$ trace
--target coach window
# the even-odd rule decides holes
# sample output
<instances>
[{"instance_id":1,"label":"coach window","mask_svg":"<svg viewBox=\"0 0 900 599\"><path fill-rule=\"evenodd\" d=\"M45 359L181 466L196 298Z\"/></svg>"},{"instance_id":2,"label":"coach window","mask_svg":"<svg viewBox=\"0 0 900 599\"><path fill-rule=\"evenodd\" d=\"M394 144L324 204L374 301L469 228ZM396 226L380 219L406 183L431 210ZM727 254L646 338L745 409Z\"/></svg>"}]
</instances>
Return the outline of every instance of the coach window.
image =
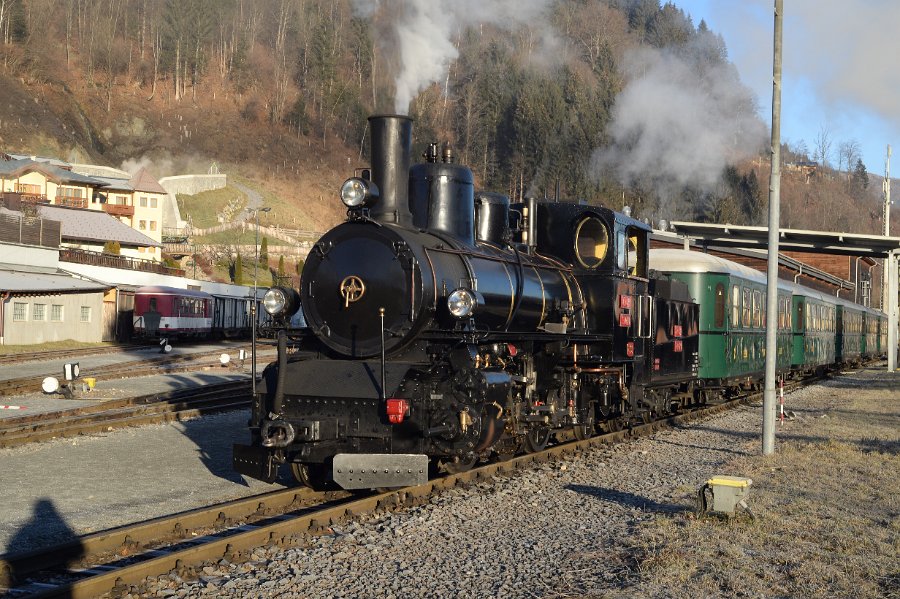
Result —
<instances>
[{"instance_id":1,"label":"coach window","mask_svg":"<svg viewBox=\"0 0 900 599\"><path fill-rule=\"evenodd\" d=\"M751 314L752 310L751 295L751 290L747 288L742 288L742 326L748 329L751 325Z\"/></svg>"},{"instance_id":2,"label":"coach window","mask_svg":"<svg viewBox=\"0 0 900 599\"><path fill-rule=\"evenodd\" d=\"M731 325L733 329L740 326L740 313L741 309L740 300L740 293L738 285L732 285L731 318Z\"/></svg>"},{"instance_id":3,"label":"coach window","mask_svg":"<svg viewBox=\"0 0 900 599\"><path fill-rule=\"evenodd\" d=\"M715 288L714 326L721 329L724 325L725 313L725 288L722 283L718 283Z\"/></svg>"},{"instance_id":4,"label":"coach window","mask_svg":"<svg viewBox=\"0 0 900 599\"><path fill-rule=\"evenodd\" d=\"M753 290L752 295L753 326L757 328L761 327L761 294L759 290Z\"/></svg>"},{"instance_id":5,"label":"coach window","mask_svg":"<svg viewBox=\"0 0 900 599\"><path fill-rule=\"evenodd\" d=\"M609 243L609 236L607 228L599 218L591 216L582 220L578 225L576 231L575 249L578 262L586 268L595 268L603 261L607 254Z\"/></svg>"}]
</instances>

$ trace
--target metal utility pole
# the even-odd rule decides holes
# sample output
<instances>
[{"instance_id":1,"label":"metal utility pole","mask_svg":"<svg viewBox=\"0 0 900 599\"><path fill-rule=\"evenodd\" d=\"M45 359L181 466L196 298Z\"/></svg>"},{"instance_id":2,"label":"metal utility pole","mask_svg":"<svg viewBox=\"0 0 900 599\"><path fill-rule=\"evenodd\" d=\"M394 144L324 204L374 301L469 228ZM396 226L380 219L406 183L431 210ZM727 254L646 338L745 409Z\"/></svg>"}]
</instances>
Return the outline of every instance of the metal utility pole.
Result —
<instances>
[{"instance_id":1,"label":"metal utility pole","mask_svg":"<svg viewBox=\"0 0 900 599\"><path fill-rule=\"evenodd\" d=\"M773 82L771 145L771 163L769 193L767 280L765 379L764 390L762 449L764 455L772 455L775 450L777 334L778 330L778 294L779 233L780 211L780 163L781 157L780 142L781 94L782 66L782 38L783 0L775 0Z\"/></svg>"},{"instance_id":2,"label":"metal utility pole","mask_svg":"<svg viewBox=\"0 0 900 599\"><path fill-rule=\"evenodd\" d=\"M886 237L890 236L890 168L891 146L887 145L885 165L885 176L883 182L883 192L884 196L883 213L883 235ZM888 303L889 295L888 260L889 259L885 259L884 266L882 273L882 309L885 313L889 313L890 304Z\"/></svg>"},{"instance_id":3,"label":"metal utility pole","mask_svg":"<svg viewBox=\"0 0 900 599\"><path fill-rule=\"evenodd\" d=\"M258 305L257 278L259 255L259 212L269 212L272 207L261 207L253 209L255 218L255 251L254 274L253 297L250 308L251 312L251 373L252 377L251 382L251 391L254 398L256 394L256 367L257 363L256 358L256 341L257 337Z\"/></svg>"},{"instance_id":4,"label":"metal utility pole","mask_svg":"<svg viewBox=\"0 0 900 599\"><path fill-rule=\"evenodd\" d=\"M882 309L888 316L887 363L888 370L893 373L897 368L898 328L898 254L896 250L891 252L885 260L882 274L883 290ZM885 238L890 236L890 193L891 189L890 170L891 146L887 144L887 150L885 166L885 176L883 184L884 197L883 218Z\"/></svg>"}]
</instances>

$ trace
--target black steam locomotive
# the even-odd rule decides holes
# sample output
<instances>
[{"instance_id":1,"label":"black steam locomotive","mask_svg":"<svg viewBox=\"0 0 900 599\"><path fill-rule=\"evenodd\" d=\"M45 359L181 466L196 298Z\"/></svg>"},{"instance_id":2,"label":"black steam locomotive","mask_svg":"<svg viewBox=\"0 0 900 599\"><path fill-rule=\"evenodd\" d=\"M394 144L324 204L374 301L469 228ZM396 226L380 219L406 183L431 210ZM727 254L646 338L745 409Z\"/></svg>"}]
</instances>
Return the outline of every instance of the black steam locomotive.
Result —
<instances>
[{"instance_id":1,"label":"black steam locomotive","mask_svg":"<svg viewBox=\"0 0 900 599\"><path fill-rule=\"evenodd\" d=\"M621 213L581 203L530 200L512 204L505 195L475 191L471 169L453 162L450 150L430 144L423 163L411 165L412 120L403 116L370 117L371 167L345 182L340 195L348 209L347 220L326 233L311 251L302 273L300 289L272 288L263 303L278 322L278 360L266 367L252 409L250 445L234 445L234 469L259 480L274 481L280 464L288 464L297 479L312 486L331 484L347 489L403 486L425 482L430 468L451 472L467 469L479 460L541 450L553 436L581 438L671 412L696 401L693 385L698 366L698 309L683 283L650 275L648 267L648 226ZM288 323L301 304L308 329L290 329Z\"/></svg>"}]
</instances>

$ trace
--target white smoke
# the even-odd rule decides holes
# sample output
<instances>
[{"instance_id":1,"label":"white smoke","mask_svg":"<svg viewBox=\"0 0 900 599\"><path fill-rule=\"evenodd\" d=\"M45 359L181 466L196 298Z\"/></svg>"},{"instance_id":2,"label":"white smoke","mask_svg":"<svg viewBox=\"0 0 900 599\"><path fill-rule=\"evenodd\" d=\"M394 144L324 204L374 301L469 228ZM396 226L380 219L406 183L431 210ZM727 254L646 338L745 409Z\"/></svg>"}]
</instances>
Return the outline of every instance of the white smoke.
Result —
<instances>
[{"instance_id":1,"label":"white smoke","mask_svg":"<svg viewBox=\"0 0 900 599\"><path fill-rule=\"evenodd\" d=\"M824 126L835 140L857 139L861 142L864 163L874 171L883 163L885 143L900 141L900 113L897 109L897 99L900 95L900 71L892 65L892 58L900 54L900 3L895 0L848 0L838 3L824 3L819 0L792 0L784 4L783 57L782 134L795 139L803 139L809 147L813 146L818 132ZM768 109L772 94L772 63L773 7L771 0L743 0L739 2L708 2L705 9L716 29L725 35L733 61Z\"/></svg>"},{"instance_id":2,"label":"white smoke","mask_svg":"<svg viewBox=\"0 0 900 599\"><path fill-rule=\"evenodd\" d=\"M380 31L378 37L383 46L395 43L400 63L395 82L395 112L407 114L411 100L428 86L445 78L452 63L460 55L452 39L464 29L476 25L489 25L508 31L526 24L538 27L539 49L531 57L536 63L549 62L556 39L546 25L546 15L552 0L456 0L447 3L434 0L354 0L354 8L357 15L364 18L372 18L383 8L387 31ZM547 48L543 53L540 48Z\"/></svg>"},{"instance_id":3,"label":"white smoke","mask_svg":"<svg viewBox=\"0 0 900 599\"><path fill-rule=\"evenodd\" d=\"M215 162L202 156L192 155L173 155L164 151L160 151L124 160L119 167L122 170L134 175L142 168L146 168L151 174L157 178L169 176L188 174L203 174L208 173Z\"/></svg>"},{"instance_id":4,"label":"white smoke","mask_svg":"<svg viewBox=\"0 0 900 599\"><path fill-rule=\"evenodd\" d=\"M679 55L646 46L626 53L625 66L627 84L617 98L609 131L613 142L606 147L595 151L592 157L592 172L597 179L610 172L625 186L638 181L650 181L663 200L685 184L707 191L713 189L726 165L755 154L765 146L766 130L755 110L752 94L740 81L735 70L729 63L712 61L703 63L704 49Z\"/></svg>"},{"instance_id":5,"label":"white smoke","mask_svg":"<svg viewBox=\"0 0 900 599\"><path fill-rule=\"evenodd\" d=\"M170 157L162 157L154 158L147 155L143 155L139 157L124 160L121 164L119 169L134 175L144 167L155 176L160 177L169 175L173 169L173 163Z\"/></svg>"}]
</instances>

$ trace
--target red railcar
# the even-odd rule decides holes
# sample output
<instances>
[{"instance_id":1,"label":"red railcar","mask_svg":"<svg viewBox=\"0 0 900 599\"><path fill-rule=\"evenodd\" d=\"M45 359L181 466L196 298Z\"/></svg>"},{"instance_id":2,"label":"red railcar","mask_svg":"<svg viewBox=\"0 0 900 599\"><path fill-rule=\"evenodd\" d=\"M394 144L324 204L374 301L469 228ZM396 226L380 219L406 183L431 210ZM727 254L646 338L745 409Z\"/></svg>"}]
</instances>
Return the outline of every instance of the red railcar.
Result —
<instances>
[{"instance_id":1,"label":"red railcar","mask_svg":"<svg viewBox=\"0 0 900 599\"><path fill-rule=\"evenodd\" d=\"M213 314L213 296L202 291L161 286L145 286L136 290L134 297L134 332L136 336L153 337L173 337L208 336L212 330Z\"/></svg>"}]
</instances>

